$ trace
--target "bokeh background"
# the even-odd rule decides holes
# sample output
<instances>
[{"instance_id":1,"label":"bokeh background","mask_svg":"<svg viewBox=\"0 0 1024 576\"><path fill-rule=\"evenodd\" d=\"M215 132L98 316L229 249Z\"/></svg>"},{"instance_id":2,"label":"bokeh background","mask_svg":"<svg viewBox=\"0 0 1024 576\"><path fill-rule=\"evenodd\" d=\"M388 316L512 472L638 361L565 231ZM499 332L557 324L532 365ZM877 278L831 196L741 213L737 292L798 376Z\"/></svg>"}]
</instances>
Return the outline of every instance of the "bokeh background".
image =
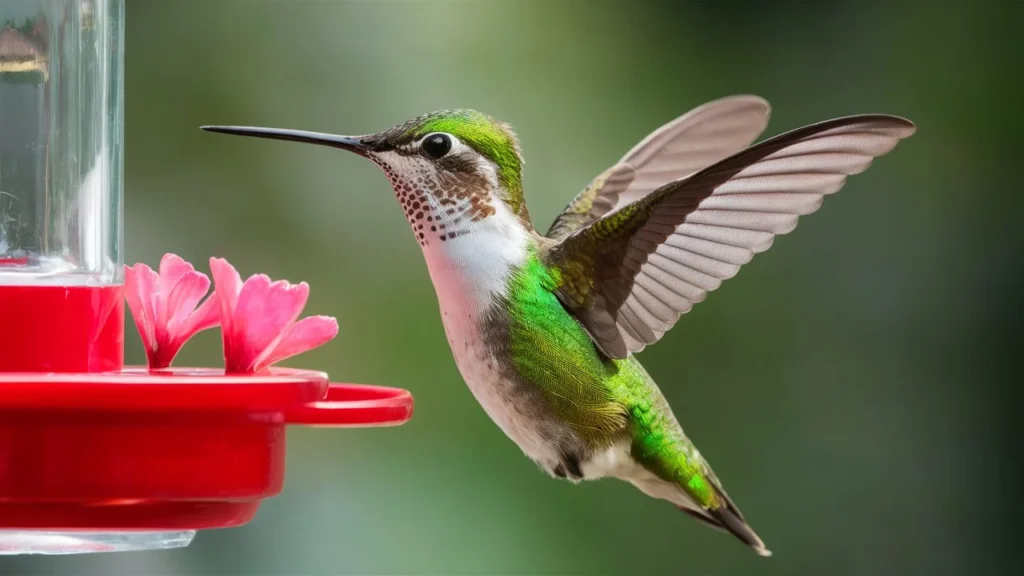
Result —
<instances>
[{"instance_id":1,"label":"bokeh background","mask_svg":"<svg viewBox=\"0 0 1024 576\"><path fill-rule=\"evenodd\" d=\"M1022 2L953 3L835 1L772 6L763 2L444 1L128 0L126 42L126 261L155 263L168 250L200 263L212 255L227 256L242 271L311 282L309 312L336 315L342 326L338 340L291 363L327 371L337 380L408 387L418 400L415 418L401 428L351 431L297 430L290 432L287 487L246 528L202 533L187 550L80 557L1 559L2 574L608 574L921 575L1017 573L1017 408L1008 395L1018 384L1024 283L1020 96ZM642 359L742 510L776 555L768 560L625 485L606 481L576 487L547 478L490 422L465 387L449 354L425 265L382 173L361 158L328 149L205 134L199 124L255 124L351 133L376 131L432 109L471 106L513 123L526 150L526 193L538 228L545 228L570 198L649 131L702 102L732 93L759 93L775 105L767 136L830 117L861 112L892 112L916 121L920 132L872 167L690 313ZM218 333L210 332L189 343L179 359L181 365L218 363ZM129 327L128 361L143 363L142 348Z\"/></svg>"}]
</instances>

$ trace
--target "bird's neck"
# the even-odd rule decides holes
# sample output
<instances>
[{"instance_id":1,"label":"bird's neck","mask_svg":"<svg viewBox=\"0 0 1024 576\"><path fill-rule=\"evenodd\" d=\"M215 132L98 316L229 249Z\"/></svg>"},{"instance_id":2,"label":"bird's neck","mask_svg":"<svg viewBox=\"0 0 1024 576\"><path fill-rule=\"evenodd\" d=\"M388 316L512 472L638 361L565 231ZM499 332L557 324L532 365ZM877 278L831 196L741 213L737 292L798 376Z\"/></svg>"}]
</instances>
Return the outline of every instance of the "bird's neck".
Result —
<instances>
[{"instance_id":1,"label":"bird's neck","mask_svg":"<svg viewBox=\"0 0 1024 576\"><path fill-rule=\"evenodd\" d=\"M456 308L478 315L484 314L493 302L507 293L511 278L525 263L535 244L534 235L508 207L498 201L493 215L465 223L454 236L440 242L434 241L422 245L423 253L442 308L449 314Z\"/></svg>"}]
</instances>

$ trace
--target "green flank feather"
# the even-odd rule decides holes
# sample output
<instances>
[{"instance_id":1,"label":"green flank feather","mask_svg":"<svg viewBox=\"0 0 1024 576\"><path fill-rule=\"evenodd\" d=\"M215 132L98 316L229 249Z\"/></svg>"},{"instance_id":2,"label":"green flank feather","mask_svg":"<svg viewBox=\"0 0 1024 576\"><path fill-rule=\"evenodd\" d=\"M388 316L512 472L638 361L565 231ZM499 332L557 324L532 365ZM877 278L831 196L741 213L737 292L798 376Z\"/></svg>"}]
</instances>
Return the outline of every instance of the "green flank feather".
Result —
<instances>
[{"instance_id":1,"label":"green flank feather","mask_svg":"<svg viewBox=\"0 0 1024 576\"><path fill-rule=\"evenodd\" d=\"M554 293L561 285L564 277L558 270L544 265L535 254L531 254L524 265L513 275L507 298L511 358L518 372L542 390L551 406L575 431L595 448L606 447L622 437L630 440L634 458L658 477L677 484L702 507L713 508L719 505L718 491L708 483L715 480L704 460L683 433L658 387L634 357L619 360L602 357L579 322L563 307Z\"/></svg>"}]
</instances>

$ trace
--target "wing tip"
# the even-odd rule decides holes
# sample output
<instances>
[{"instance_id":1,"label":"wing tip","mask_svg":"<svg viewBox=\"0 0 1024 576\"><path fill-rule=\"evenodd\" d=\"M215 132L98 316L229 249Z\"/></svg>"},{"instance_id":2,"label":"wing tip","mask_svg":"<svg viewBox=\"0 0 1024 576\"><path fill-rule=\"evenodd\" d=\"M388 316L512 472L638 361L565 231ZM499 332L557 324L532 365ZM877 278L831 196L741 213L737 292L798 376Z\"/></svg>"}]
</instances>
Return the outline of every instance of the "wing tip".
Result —
<instances>
[{"instance_id":1,"label":"wing tip","mask_svg":"<svg viewBox=\"0 0 1024 576\"><path fill-rule=\"evenodd\" d=\"M886 127L896 131L894 135L898 139L904 139L914 134L917 130L916 124L907 118L898 115L879 113L870 113L851 116L847 117L847 119L861 120L867 122L877 122L886 124Z\"/></svg>"},{"instance_id":2,"label":"wing tip","mask_svg":"<svg viewBox=\"0 0 1024 576\"><path fill-rule=\"evenodd\" d=\"M904 127L903 134L899 136L901 139L906 138L916 133L917 129L917 125L910 120L902 117L893 116L901 122L903 129Z\"/></svg>"},{"instance_id":3,"label":"wing tip","mask_svg":"<svg viewBox=\"0 0 1024 576\"><path fill-rule=\"evenodd\" d=\"M739 93L726 96L707 102L702 106L716 105L726 103L746 103L759 106L765 110L765 115L768 116L772 110L770 104L765 98L755 94L749 93Z\"/></svg>"},{"instance_id":4,"label":"wing tip","mask_svg":"<svg viewBox=\"0 0 1024 576\"><path fill-rule=\"evenodd\" d=\"M899 139L905 139L916 133L917 129L916 124L907 118L895 115L884 114L879 116L886 119L888 122L893 123L896 130L895 136Z\"/></svg>"},{"instance_id":5,"label":"wing tip","mask_svg":"<svg viewBox=\"0 0 1024 576\"><path fill-rule=\"evenodd\" d=\"M735 94L711 101L699 107L697 109L714 107L726 104L734 104L741 108L757 108L763 116L763 122L761 122L761 132L766 128L771 118L772 110L771 106L767 99L755 94Z\"/></svg>"}]
</instances>

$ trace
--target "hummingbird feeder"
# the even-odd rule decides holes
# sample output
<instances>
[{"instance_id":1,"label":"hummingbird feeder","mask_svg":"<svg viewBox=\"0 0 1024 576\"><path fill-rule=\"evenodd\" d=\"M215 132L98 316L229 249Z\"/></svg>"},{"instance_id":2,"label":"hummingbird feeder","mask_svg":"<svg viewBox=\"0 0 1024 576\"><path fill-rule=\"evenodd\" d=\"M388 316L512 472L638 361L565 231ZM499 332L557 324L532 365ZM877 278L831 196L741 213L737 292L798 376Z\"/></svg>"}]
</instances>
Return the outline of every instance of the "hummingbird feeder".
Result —
<instances>
[{"instance_id":1,"label":"hummingbird feeder","mask_svg":"<svg viewBox=\"0 0 1024 576\"><path fill-rule=\"evenodd\" d=\"M175 255L164 256L157 272L142 264L123 266L122 209L124 0L15 0L0 2L0 554L57 554L174 548L189 545L197 530L240 526L252 519L263 499L280 493L284 479L286 429L290 424L335 427L398 425L412 417L412 396L402 389L331 383L323 372L272 367L276 362L327 342L338 333L335 319L318 315L298 320L310 288L304 283L295 285L256 274L244 281L226 260L211 258L212 280ZM220 325L226 366L219 368L169 367L177 351L194 333ZM147 350L148 366L124 366L125 301Z\"/></svg>"}]
</instances>

